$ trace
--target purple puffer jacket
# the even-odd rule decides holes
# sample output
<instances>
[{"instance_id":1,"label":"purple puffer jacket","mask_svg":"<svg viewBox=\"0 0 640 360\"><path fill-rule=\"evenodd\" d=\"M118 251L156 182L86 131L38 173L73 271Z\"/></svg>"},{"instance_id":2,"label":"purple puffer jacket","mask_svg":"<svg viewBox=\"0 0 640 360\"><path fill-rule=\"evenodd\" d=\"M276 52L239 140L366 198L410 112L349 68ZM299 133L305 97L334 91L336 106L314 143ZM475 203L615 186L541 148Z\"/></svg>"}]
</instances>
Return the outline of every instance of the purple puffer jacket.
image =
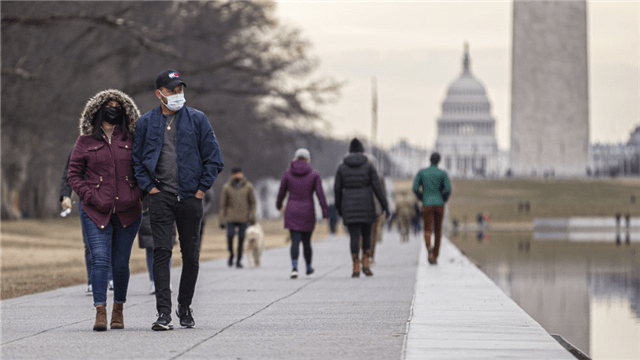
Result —
<instances>
[{"instance_id":1,"label":"purple puffer jacket","mask_svg":"<svg viewBox=\"0 0 640 360\"><path fill-rule=\"evenodd\" d=\"M282 207L285 194L289 192L284 218L284 227L290 230L297 231L313 231L315 224L315 216L313 194L314 190L322 208L323 218L328 218L328 209L322 188L321 179L319 173L313 170L309 164L303 160L297 160L292 163L290 168L286 170L282 178L276 205L279 211Z\"/></svg>"}]
</instances>

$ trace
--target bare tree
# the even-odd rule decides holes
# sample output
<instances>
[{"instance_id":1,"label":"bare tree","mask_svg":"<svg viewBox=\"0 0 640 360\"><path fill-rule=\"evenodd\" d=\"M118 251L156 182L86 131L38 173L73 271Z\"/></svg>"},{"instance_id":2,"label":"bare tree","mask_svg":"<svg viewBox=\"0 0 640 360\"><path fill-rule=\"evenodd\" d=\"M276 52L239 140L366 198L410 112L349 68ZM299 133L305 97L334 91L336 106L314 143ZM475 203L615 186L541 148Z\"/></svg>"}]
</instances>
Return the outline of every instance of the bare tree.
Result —
<instances>
[{"instance_id":1,"label":"bare tree","mask_svg":"<svg viewBox=\"0 0 640 360\"><path fill-rule=\"evenodd\" d=\"M38 2L2 1L2 176L3 194L18 193L20 211L31 216L51 216L58 210L58 185L64 163L78 135L78 119L86 101L97 92L106 88L118 88L131 95L144 113L159 104L153 94L155 75L167 68L176 68L187 80L187 105L203 110L209 118L220 141L226 163L230 166L236 163L255 170L254 177L274 176L276 171L268 165L289 156L282 147L300 136L298 130L310 132L326 126L319 109L321 105L337 98L341 84L329 78L311 78L319 62L309 54L310 45L298 30L281 26L273 15L276 4L269 2L227 1L182 2L94 2L56 1ZM9 216L9 199L3 195L3 217ZM283 131L282 126L296 131Z\"/></svg>"}]
</instances>

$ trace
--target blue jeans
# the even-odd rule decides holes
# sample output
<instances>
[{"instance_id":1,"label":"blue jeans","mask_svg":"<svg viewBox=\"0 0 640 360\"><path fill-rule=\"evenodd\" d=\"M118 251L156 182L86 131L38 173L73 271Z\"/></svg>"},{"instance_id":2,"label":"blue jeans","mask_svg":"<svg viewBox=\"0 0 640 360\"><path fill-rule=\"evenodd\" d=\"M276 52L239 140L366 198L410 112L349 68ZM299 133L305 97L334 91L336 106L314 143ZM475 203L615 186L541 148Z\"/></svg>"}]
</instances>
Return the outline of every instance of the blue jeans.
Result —
<instances>
[{"instance_id":1,"label":"blue jeans","mask_svg":"<svg viewBox=\"0 0 640 360\"><path fill-rule=\"evenodd\" d=\"M154 281L153 274L153 252L154 252L153 248L146 248L146 260L150 281L152 282Z\"/></svg>"},{"instance_id":2,"label":"blue jeans","mask_svg":"<svg viewBox=\"0 0 640 360\"><path fill-rule=\"evenodd\" d=\"M91 254L88 242L87 241L87 237L85 233L84 226L82 226L82 231L85 253L85 262L87 274L87 285L91 285ZM112 272L110 268L108 275L108 279L110 282L113 278L112 277ZM79 211L82 211L81 203L77 206L79 207Z\"/></svg>"},{"instance_id":3,"label":"blue jeans","mask_svg":"<svg viewBox=\"0 0 640 360\"><path fill-rule=\"evenodd\" d=\"M111 218L109 223L104 229L100 229L88 216L84 211L80 209L81 222L91 254L91 281L93 292L94 306L101 305L106 305L106 296L110 266L113 272L114 288L114 303L121 304L126 303L126 296L130 274L129 263L133 243L141 223L141 216L130 226L124 229L115 213Z\"/></svg>"}]
</instances>

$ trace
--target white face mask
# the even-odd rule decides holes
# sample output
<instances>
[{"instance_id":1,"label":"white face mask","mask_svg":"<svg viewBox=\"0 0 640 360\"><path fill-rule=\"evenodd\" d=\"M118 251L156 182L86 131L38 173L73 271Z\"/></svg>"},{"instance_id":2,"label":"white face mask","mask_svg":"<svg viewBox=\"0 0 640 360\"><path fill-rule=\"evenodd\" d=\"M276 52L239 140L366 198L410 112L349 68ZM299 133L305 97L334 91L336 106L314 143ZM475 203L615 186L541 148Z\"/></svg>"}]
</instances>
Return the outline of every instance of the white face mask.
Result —
<instances>
[{"instance_id":1,"label":"white face mask","mask_svg":"<svg viewBox=\"0 0 640 360\"><path fill-rule=\"evenodd\" d=\"M161 98L161 102L170 110L173 111L177 111L181 109L186 101L185 96L184 98L184 93L175 94L175 95L166 96L160 91L161 96L165 97L167 100L166 104Z\"/></svg>"}]
</instances>

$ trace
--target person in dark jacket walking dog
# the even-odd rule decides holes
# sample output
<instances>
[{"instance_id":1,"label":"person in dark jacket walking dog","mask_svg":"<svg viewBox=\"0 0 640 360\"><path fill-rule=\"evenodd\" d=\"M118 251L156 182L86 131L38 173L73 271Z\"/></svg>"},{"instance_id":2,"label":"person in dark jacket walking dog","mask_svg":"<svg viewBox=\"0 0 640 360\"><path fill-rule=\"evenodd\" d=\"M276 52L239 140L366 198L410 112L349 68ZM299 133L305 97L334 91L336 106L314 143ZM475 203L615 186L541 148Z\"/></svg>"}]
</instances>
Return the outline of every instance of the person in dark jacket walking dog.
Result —
<instances>
[{"instance_id":1,"label":"person in dark jacket walking dog","mask_svg":"<svg viewBox=\"0 0 640 360\"><path fill-rule=\"evenodd\" d=\"M183 263L178 295L178 306L176 311L182 327L194 327L194 322L191 306L199 270L200 229L203 212L202 200L206 191L210 189L224 166L219 145L209 121L204 112L185 106L184 90L186 83L177 71L169 69L162 72L157 76L155 94L161 105L143 114L138 121L133 147L133 163L135 174L141 189L149 194L149 210L154 246L153 266L158 318L152 325L152 330L160 331L173 329L171 318L170 261L172 254L171 240L174 221L177 228Z\"/></svg>"},{"instance_id":2,"label":"person in dark jacket walking dog","mask_svg":"<svg viewBox=\"0 0 640 360\"><path fill-rule=\"evenodd\" d=\"M364 154L364 148L359 139L355 138L350 142L349 155L345 157L336 174L334 187L336 208L349 232L351 245L350 247L353 264L352 277L360 277L360 262L359 258L360 248L360 240L362 236L362 272L367 276L373 275L369 267L372 225L376 218L375 207L373 198L374 194L380 203L383 211L388 218L388 206L376 169Z\"/></svg>"},{"instance_id":3,"label":"person in dark jacket walking dog","mask_svg":"<svg viewBox=\"0 0 640 360\"><path fill-rule=\"evenodd\" d=\"M234 261L233 244L233 240L235 236L235 229L238 228L238 240L236 258L236 268L242 269L241 261L243 254L245 233L247 228L251 225L255 224L256 218L256 209L257 203L253 186L244 175L241 168L237 167L232 169L232 176L223 187L220 201L219 214L221 228L227 227L227 242L229 254L228 266L231 267Z\"/></svg>"}]
</instances>

